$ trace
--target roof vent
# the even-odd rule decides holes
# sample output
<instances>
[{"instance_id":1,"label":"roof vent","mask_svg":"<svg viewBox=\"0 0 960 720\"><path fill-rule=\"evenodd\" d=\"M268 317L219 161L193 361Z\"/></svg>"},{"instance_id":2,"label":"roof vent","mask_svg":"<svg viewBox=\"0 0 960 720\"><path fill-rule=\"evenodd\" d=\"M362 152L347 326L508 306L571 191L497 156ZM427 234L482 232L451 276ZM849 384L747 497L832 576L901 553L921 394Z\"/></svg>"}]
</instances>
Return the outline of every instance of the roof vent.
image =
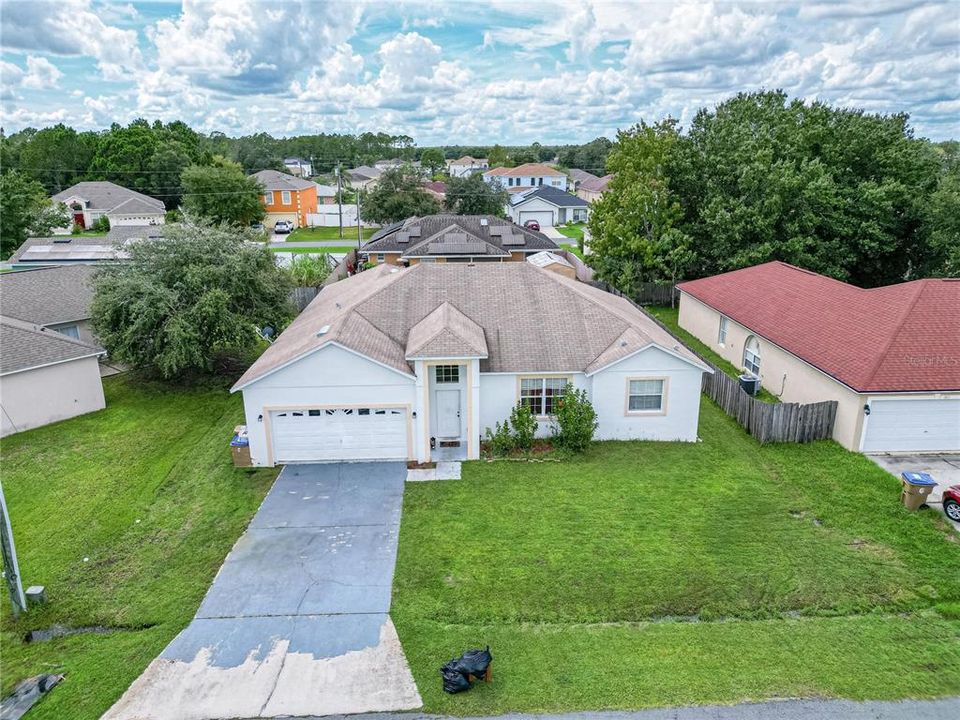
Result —
<instances>
[{"instance_id":1,"label":"roof vent","mask_svg":"<svg viewBox=\"0 0 960 720\"><path fill-rule=\"evenodd\" d=\"M620 346L623 347L627 347L628 343L625 341L621 341Z\"/></svg>"},{"instance_id":2,"label":"roof vent","mask_svg":"<svg viewBox=\"0 0 960 720\"><path fill-rule=\"evenodd\" d=\"M326 334L330 331L330 325L328 324L320 328L320 329L317 333L317 337L320 337Z\"/></svg>"},{"instance_id":3,"label":"roof vent","mask_svg":"<svg viewBox=\"0 0 960 720\"><path fill-rule=\"evenodd\" d=\"M486 226L489 224L487 218L481 218L480 221L480 225L482 226Z\"/></svg>"},{"instance_id":4,"label":"roof vent","mask_svg":"<svg viewBox=\"0 0 960 720\"><path fill-rule=\"evenodd\" d=\"M399 272L399 269L395 267L393 268L391 268L389 272L392 274L395 273Z\"/></svg>"},{"instance_id":5,"label":"roof vent","mask_svg":"<svg viewBox=\"0 0 960 720\"><path fill-rule=\"evenodd\" d=\"M58 236L53 239L53 244L69 244L73 239L69 236Z\"/></svg>"}]
</instances>

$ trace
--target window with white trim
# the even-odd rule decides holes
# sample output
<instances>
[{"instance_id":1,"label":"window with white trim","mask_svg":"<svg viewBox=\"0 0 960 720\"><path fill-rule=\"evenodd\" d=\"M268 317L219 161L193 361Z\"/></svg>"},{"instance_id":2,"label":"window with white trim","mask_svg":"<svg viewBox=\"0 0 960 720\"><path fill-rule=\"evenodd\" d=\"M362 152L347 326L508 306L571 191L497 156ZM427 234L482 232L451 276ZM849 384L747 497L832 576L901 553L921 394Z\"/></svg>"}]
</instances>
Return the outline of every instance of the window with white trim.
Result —
<instances>
[{"instance_id":1,"label":"window with white trim","mask_svg":"<svg viewBox=\"0 0 960 720\"><path fill-rule=\"evenodd\" d=\"M628 412L656 412L663 410L664 379L636 379L628 381Z\"/></svg>"},{"instance_id":2,"label":"window with white trim","mask_svg":"<svg viewBox=\"0 0 960 720\"><path fill-rule=\"evenodd\" d=\"M743 365L746 370L755 376L759 377L760 373L761 362L759 341L756 336L750 335L745 344L743 360Z\"/></svg>"},{"instance_id":3,"label":"window with white trim","mask_svg":"<svg viewBox=\"0 0 960 720\"><path fill-rule=\"evenodd\" d=\"M719 320L718 339L718 344L722 346L726 344L728 325L728 318L721 315Z\"/></svg>"},{"instance_id":4,"label":"window with white trim","mask_svg":"<svg viewBox=\"0 0 960 720\"><path fill-rule=\"evenodd\" d=\"M522 378L520 389L520 402L529 408L535 416L548 416L553 414L557 398L561 397L568 382L567 378L546 377L542 378Z\"/></svg>"},{"instance_id":5,"label":"window with white trim","mask_svg":"<svg viewBox=\"0 0 960 720\"><path fill-rule=\"evenodd\" d=\"M271 191L264 193L264 201L266 205L274 205L274 193Z\"/></svg>"},{"instance_id":6,"label":"window with white trim","mask_svg":"<svg viewBox=\"0 0 960 720\"><path fill-rule=\"evenodd\" d=\"M291 205L291 195L290 191L281 191L281 201L282 205Z\"/></svg>"},{"instance_id":7,"label":"window with white trim","mask_svg":"<svg viewBox=\"0 0 960 720\"><path fill-rule=\"evenodd\" d=\"M435 369L435 378L437 383L459 383L459 365L438 365Z\"/></svg>"}]
</instances>

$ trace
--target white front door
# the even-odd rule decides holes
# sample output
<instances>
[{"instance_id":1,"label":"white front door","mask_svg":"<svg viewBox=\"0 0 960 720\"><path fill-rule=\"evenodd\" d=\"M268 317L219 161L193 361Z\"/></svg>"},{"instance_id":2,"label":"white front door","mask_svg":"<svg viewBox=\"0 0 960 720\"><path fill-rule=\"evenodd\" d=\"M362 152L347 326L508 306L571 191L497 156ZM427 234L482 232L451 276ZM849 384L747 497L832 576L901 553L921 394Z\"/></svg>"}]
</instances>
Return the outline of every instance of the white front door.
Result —
<instances>
[{"instance_id":1,"label":"white front door","mask_svg":"<svg viewBox=\"0 0 960 720\"><path fill-rule=\"evenodd\" d=\"M437 436L443 438L460 438L460 390L436 390Z\"/></svg>"}]
</instances>

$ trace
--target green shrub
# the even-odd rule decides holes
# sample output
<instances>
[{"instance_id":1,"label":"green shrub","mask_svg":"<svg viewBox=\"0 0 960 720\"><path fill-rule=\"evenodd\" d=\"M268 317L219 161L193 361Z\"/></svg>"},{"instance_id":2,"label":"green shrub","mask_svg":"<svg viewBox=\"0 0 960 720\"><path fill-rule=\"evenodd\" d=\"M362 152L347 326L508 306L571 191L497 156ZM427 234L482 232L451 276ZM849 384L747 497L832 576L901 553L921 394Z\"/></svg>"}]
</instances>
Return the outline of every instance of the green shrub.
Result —
<instances>
[{"instance_id":1,"label":"green shrub","mask_svg":"<svg viewBox=\"0 0 960 720\"><path fill-rule=\"evenodd\" d=\"M72 235L78 235L82 233L84 229L80 223L75 222L72 227L71 232Z\"/></svg>"},{"instance_id":2,"label":"green shrub","mask_svg":"<svg viewBox=\"0 0 960 720\"><path fill-rule=\"evenodd\" d=\"M567 384L562 397L557 400L555 410L555 425L553 429L555 444L559 447L565 448L575 452L582 452L587 449L597 428L598 424L596 412L587 398L585 390L575 390L572 385Z\"/></svg>"},{"instance_id":3,"label":"green shrub","mask_svg":"<svg viewBox=\"0 0 960 720\"><path fill-rule=\"evenodd\" d=\"M108 232L111 226L108 217L105 215L101 215L91 226L90 230L97 232Z\"/></svg>"},{"instance_id":4,"label":"green shrub","mask_svg":"<svg viewBox=\"0 0 960 720\"><path fill-rule=\"evenodd\" d=\"M495 456L506 456L516 447L514 437L510 429L509 422L500 423L496 422L494 431L486 427L485 438L490 450L491 454Z\"/></svg>"},{"instance_id":5,"label":"green shrub","mask_svg":"<svg viewBox=\"0 0 960 720\"><path fill-rule=\"evenodd\" d=\"M528 450L532 447L537 427L537 421L528 406L518 403L513 409L509 418L509 424L512 430L514 446L524 450Z\"/></svg>"},{"instance_id":6,"label":"green shrub","mask_svg":"<svg viewBox=\"0 0 960 720\"><path fill-rule=\"evenodd\" d=\"M290 271L294 284L299 287L318 287L326 280L330 273L330 265L325 255L301 255L294 257L291 263Z\"/></svg>"}]
</instances>

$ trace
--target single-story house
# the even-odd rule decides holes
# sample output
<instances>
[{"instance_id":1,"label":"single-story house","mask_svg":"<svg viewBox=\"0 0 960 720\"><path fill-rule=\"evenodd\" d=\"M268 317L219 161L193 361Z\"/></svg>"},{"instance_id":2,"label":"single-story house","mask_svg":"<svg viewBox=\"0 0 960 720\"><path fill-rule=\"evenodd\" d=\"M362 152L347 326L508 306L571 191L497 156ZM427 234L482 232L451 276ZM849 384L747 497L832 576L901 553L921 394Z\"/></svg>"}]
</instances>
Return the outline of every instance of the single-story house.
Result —
<instances>
[{"instance_id":1,"label":"single-story house","mask_svg":"<svg viewBox=\"0 0 960 720\"><path fill-rule=\"evenodd\" d=\"M316 183L316 191L318 200L318 204L329 205L336 204L337 200L337 188L334 186Z\"/></svg>"},{"instance_id":2,"label":"single-story house","mask_svg":"<svg viewBox=\"0 0 960 720\"><path fill-rule=\"evenodd\" d=\"M447 187L445 182L439 181L424 181L423 186L424 190L442 203L446 197L446 191Z\"/></svg>"},{"instance_id":3,"label":"single-story house","mask_svg":"<svg viewBox=\"0 0 960 720\"><path fill-rule=\"evenodd\" d=\"M424 262L448 263L459 262L499 262L522 261L531 254L544 250L559 250L557 244L539 232L527 229L492 215L461 215L440 214L422 217L414 217L386 226L373 235L361 249L373 264L413 265Z\"/></svg>"},{"instance_id":4,"label":"single-story house","mask_svg":"<svg viewBox=\"0 0 960 720\"><path fill-rule=\"evenodd\" d=\"M868 452L960 452L960 279L925 279L867 290L781 262L771 262L681 284L679 323L724 358L761 379L761 385L784 401L806 403L831 400L839 402L833 438L849 450Z\"/></svg>"},{"instance_id":5,"label":"single-story house","mask_svg":"<svg viewBox=\"0 0 960 720\"><path fill-rule=\"evenodd\" d=\"M608 191L610 182L615 175L609 174L602 177L594 179L585 179L581 181L576 189L576 194L589 203L593 203Z\"/></svg>"},{"instance_id":6,"label":"single-story house","mask_svg":"<svg viewBox=\"0 0 960 720\"><path fill-rule=\"evenodd\" d=\"M76 184L52 196L52 201L67 205L73 224L89 229L101 217L106 215L112 227L121 226L133 226L156 225L164 223L166 210L162 201L107 181L84 181Z\"/></svg>"},{"instance_id":7,"label":"single-story house","mask_svg":"<svg viewBox=\"0 0 960 720\"><path fill-rule=\"evenodd\" d=\"M476 173L486 171L489 167L489 163L487 159L481 158L474 158L470 156L463 156L461 158L447 161L447 172L452 177L466 177Z\"/></svg>"},{"instance_id":8,"label":"single-story house","mask_svg":"<svg viewBox=\"0 0 960 720\"><path fill-rule=\"evenodd\" d=\"M56 235L49 237L28 238L13 254L7 262L18 268L25 267L44 267L57 265L96 264L119 262L129 257L123 246L131 242L157 239L163 237L165 225L145 226L131 226L112 226L106 236L72 235Z\"/></svg>"},{"instance_id":9,"label":"single-story house","mask_svg":"<svg viewBox=\"0 0 960 720\"><path fill-rule=\"evenodd\" d=\"M105 408L105 402L98 359L105 351L62 332L5 315L0 315L0 383L0 435L5 436Z\"/></svg>"},{"instance_id":10,"label":"single-story house","mask_svg":"<svg viewBox=\"0 0 960 720\"><path fill-rule=\"evenodd\" d=\"M345 175L352 188L359 190L363 190L368 189L376 183L383 171L381 168L368 166L361 166L345 171Z\"/></svg>"},{"instance_id":11,"label":"single-story house","mask_svg":"<svg viewBox=\"0 0 960 720\"><path fill-rule=\"evenodd\" d=\"M264 226L271 228L279 221L287 221L293 223L294 227L304 227L308 225L307 215L317 213L318 199L317 192L318 184L312 181L277 171L268 169L254 173L251 177L256 179L263 188L261 202L265 210Z\"/></svg>"},{"instance_id":12,"label":"single-story house","mask_svg":"<svg viewBox=\"0 0 960 720\"><path fill-rule=\"evenodd\" d=\"M478 458L484 430L506 419L517 402L529 406L538 419L540 436L548 435L556 400L568 383L585 391L598 415L597 438L696 441L702 374L711 371L693 353L627 300L525 262L462 264L420 264L405 268L382 265L326 287L232 387L242 392L252 460L258 467L285 463L383 459L428 461L450 457Z\"/></svg>"},{"instance_id":13,"label":"single-story house","mask_svg":"<svg viewBox=\"0 0 960 720\"><path fill-rule=\"evenodd\" d=\"M506 189L517 187L528 188L546 186L566 190L568 178L566 174L548 165L540 163L527 163L512 168L504 167L493 168L484 172L483 176L486 181L490 183Z\"/></svg>"},{"instance_id":14,"label":"single-story house","mask_svg":"<svg viewBox=\"0 0 960 720\"><path fill-rule=\"evenodd\" d=\"M589 203L581 198L554 187L544 186L513 193L509 197L507 211L512 220L520 226L531 220L537 221L541 227L547 227L565 224L569 222L584 222L588 220Z\"/></svg>"},{"instance_id":15,"label":"single-story house","mask_svg":"<svg viewBox=\"0 0 960 720\"><path fill-rule=\"evenodd\" d=\"M307 178L313 175L313 171L312 164L308 161L298 157L290 157L284 159L283 163L288 173L297 177Z\"/></svg>"}]
</instances>

